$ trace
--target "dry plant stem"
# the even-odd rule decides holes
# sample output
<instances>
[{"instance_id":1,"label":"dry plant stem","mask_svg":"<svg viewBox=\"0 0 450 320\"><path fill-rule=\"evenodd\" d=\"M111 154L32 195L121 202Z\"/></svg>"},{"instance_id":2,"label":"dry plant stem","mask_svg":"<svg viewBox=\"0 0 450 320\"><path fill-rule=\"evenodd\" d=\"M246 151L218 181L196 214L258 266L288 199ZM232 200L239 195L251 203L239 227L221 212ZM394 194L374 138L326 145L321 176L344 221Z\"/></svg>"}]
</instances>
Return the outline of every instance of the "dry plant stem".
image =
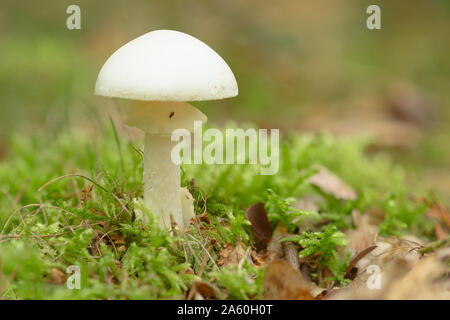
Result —
<instances>
[{"instance_id":1,"label":"dry plant stem","mask_svg":"<svg viewBox=\"0 0 450 320\"><path fill-rule=\"evenodd\" d=\"M171 151L175 143L171 141L170 135L145 133L144 145L144 172L143 176L144 184L144 201L146 205L157 220L161 228L171 229L171 218L181 230L184 228L183 217L181 207L180 180L180 166L174 163L171 159Z\"/></svg>"},{"instance_id":2,"label":"dry plant stem","mask_svg":"<svg viewBox=\"0 0 450 320\"><path fill-rule=\"evenodd\" d=\"M285 256L285 260L295 269L299 269L300 265L299 262L298 251L294 243L293 243L289 241L284 241L286 242L282 242L283 251Z\"/></svg>"},{"instance_id":3,"label":"dry plant stem","mask_svg":"<svg viewBox=\"0 0 450 320\"><path fill-rule=\"evenodd\" d=\"M432 252L439 248L450 245L450 236L447 236L446 238L432 242L420 249L419 248L419 253L423 254Z\"/></svg>"}]
</instances>

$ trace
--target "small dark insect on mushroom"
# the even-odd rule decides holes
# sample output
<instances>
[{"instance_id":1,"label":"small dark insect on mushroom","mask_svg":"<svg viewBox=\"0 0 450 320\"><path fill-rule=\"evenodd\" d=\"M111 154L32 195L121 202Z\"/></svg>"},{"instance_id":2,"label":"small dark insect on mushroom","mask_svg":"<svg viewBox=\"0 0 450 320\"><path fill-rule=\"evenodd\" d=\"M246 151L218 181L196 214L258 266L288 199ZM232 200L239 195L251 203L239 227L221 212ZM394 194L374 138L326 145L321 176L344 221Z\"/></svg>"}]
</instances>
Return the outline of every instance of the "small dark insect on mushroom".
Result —
<instances>
[{"instance_id":1,"label":"small dark insect on mushroom","mask_svg":"<svg viewBox=\"0 0 450 320\"><path fill-rule=\"evenodd\" d=\"M169 116L169 118L172 118L174 116L175 112L171 112Z\"/></svg>"}]
</instances>

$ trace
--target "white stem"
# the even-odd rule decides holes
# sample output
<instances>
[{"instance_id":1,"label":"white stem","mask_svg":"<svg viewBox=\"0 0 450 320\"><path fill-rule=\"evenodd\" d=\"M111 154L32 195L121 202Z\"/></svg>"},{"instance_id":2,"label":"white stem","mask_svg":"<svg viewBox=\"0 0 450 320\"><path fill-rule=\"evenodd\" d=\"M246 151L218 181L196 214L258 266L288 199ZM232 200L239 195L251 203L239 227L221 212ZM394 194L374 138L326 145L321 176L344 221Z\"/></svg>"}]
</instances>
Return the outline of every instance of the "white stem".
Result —
<instances>
[{"instance_id":1,"label":"white stem","mask_svg":"<svg viewBox=\"0 0 450 320\"><path fill-rule=\"evenodd\" d=\"M144 143L144 172L143 176L144 184L144 200L145 204L150 210L159 223L162 228L171 229L171 215L172 221L176 223L177 227L182 230L184 227L182 210L181 206L180 183L180 166L174 163L171 159L171 151L176 142L172 142L170 135L146 133Z\"/></svg>"}]
</instances>

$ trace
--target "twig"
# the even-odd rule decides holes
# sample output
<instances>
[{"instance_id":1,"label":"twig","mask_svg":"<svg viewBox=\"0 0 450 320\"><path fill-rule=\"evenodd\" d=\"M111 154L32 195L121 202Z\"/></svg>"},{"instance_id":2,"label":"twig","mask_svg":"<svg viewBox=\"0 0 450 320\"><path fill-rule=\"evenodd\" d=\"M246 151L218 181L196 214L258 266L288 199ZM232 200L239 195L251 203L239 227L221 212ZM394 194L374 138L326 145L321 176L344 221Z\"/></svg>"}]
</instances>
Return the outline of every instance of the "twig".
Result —
<instances>
[{"instance_id":1,"label":"twig","mask_svg":"<svg viewBox=\"0 0 450 320\"><path fill-rule=\"evenodd\" d=\"M419 253L423 254L432 252L441 247L448 245L450 245L450 236L447 236L446 238L432 242L418 250L419 252Z\"/></svg>"},{"instance_id":2,"label":"twig","mask_svg":"<svg viewBox=\"0 0 450 320\"><path fill-rule=\"evenodd\" d=\"M348 276L349 273L354 267L357 263L359 261L368 254L376 248L378 247L375 244L364 249L357 254L350 262L346 270L344 277Z\"/></svg>"},{"instance_id":3,"label":"twig","mask_svg":"<svg viewBox=\"0 0 450 320\"><path fill-rule=\"evenodd\" d=\"M201 264L197 273L197 276L201 278L201 276L203 272L206 265L206 262L208 258L208 254L205 254ZM210 247L207 248L207 253L209 253Z\"/></svg>"},{"instance_id":4,"label":"twig","mask_svg":"<svg viewBox=\"0 0 450 320\"><path fill-rule=\"evenodd\" d=\"M299 261L298 251L296 247L293 242L289 241L284 241L283 243L282 241L282 246L285 258L286 261L294 268L298 270L300 266Z\"/></svg>"},{"instance_id":5,"label":"twig","mask_svg":"<svg viewBox=\"0 0 450 320\"><path fill-rule=\"evenodd\" d=\"M192 300L192 299L197 291L196 286L196 285L197 284L193 283L186 298L186 300Z\"/></svg>"}]
</instances>

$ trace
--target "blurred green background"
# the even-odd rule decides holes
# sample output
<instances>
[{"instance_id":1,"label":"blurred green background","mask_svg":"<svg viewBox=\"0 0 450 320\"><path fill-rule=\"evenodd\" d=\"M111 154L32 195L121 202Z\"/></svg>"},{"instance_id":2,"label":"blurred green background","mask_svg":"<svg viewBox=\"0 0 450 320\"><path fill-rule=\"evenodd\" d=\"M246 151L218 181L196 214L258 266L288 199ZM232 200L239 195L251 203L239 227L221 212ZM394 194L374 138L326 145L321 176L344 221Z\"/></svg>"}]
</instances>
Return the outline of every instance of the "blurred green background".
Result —
<instances>
[{"instance_id":1,"label":"blurred green background","mask_svg":"<svg viewBox=\"0 0 450 320\"><path fill-rule=\"evenodd\" d=\"M79 126L92 133L103 116L117 108L111 100L93 96L93 90L97 74L105 60L120 46L138 36L155 29L175 29L195 36L214 48L230 65L238 81L240 95L235 99L194 103L207 114L211 123L220 126L231 120L241 123L250 122L262 127L279 128L284 132L329 131L339 135L373 134L374 142L372 152L387 152L406 167L411 177L419 178L424 187L438 189L447 200L450 194L450 77L450 0L385 1L347 0L281 0L277 1L259 0L136 1L128 2L115 0L79 1L22 1L2 0L0 14L0 160L8 151L8 139L13 133L30 135L44 131L51 136L71 126ZM382 30L366 29L366 9L371 3L381 6ZM75 3L81 7L81 30L67 30L66 25L66 7Z\"/></svg>"}]
</instances>

